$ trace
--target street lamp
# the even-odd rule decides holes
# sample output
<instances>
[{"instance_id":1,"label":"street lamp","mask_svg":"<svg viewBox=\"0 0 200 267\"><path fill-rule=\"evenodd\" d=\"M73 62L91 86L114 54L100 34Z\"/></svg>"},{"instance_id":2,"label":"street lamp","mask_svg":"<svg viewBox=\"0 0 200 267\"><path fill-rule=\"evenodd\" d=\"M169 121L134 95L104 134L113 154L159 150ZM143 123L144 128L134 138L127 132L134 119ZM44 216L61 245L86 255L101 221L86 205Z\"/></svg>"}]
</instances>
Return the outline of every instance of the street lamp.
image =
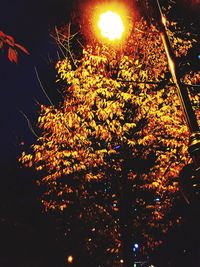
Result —
<instances>
[{"instance_id":1,"label":"street lamp","mask_svg":"<svg viewBox=\"0 0 200 267\"><path fill-rule=\"evenodd\" d=\"M98 24L98 26L101 31L102 36L109 39L111 41L118 40L121 38L124 31L124 25L121 16L109 10L101 14L100 17Z\"/></svg>"},{"instance_id":2,"label":"street lamp","mask_svg":"<svg viewBox=\"0 0 200 267\"><path fill-rule=\"evenodd\" d=\"M128 11L127 7L123 6L125 5L121 3L118 4L114 3L115 4L110 3L110 4L101 5L97 7L95 12L94 10L93 19L93 23L95 34L99 39L100 37L101 42L110 44L111 42L114 46L115 45L119 43L121 44L123 40L126 36L128 32L129 27L128 26L128 14L127 16Z\"/></svg>"},{"instance_id":3,"label":"street lamp","mask_svg":"<svg viewBox=\"0 0 200 267\"><path fill-rule=\"evenodd\" d=\"M176 61L177 61L172 49L167 32L166 20L164 16L160 5L159 0L152 0L152 4L154 4L155 10L155 15L157 23L166 54L168 61L169 70L171 74L174 83L176 87L182 111L190 133L190 137L189 141L188 150L193 160L192 172L196 180L200 178L200 130L198 124L191 102L189 98L188 91L186 85L182 84L180 74L177 65ZM119 15L118 15L109 11L102 14L99 21L98 26L101 30L103 36L107 38L111 41L119 40L122 36L124 31L124 27L123 22ZM117 18L119 22L121 26L120 28L117 23ZM189 176L185 179L190 178Z\"/></svg>"}]
</instances>

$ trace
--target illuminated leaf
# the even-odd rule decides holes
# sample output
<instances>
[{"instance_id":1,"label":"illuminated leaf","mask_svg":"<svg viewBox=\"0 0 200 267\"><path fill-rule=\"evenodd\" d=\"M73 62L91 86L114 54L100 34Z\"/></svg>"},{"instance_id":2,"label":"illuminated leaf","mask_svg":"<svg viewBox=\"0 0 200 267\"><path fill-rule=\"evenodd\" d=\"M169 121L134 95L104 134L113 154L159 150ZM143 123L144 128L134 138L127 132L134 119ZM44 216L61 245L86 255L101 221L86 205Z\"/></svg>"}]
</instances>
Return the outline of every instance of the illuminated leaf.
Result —
<instances>
[{"instance_id":1,"label":"illuminated leaf","mask_svg":"<svg viewBox=\"0 0 200 267\"><path fill-rule=\"evenodd\" d=\"M8 59L12 62L18 63L17 62L18 60L17 55L17 51L11 47L9 47L8 50Z\"/></svg>"}]
</instances>

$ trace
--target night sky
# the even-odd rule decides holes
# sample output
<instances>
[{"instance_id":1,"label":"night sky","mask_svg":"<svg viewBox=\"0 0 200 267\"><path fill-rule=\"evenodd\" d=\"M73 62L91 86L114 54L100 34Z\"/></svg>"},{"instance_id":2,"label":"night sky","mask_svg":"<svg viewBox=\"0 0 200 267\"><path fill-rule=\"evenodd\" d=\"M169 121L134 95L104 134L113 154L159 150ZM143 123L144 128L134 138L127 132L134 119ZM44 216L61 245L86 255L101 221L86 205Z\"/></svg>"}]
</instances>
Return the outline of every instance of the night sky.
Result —
<instances>
[{"instance_id":1,"label":"night sky","mask_svg":"<svg viewBox=\"0 0 200 267\"><path fill-rule=\"evenodd\" d=\"M56 266L55 261L58 265L58 258L63 260L60 246L56 239L55 220L42 214L38 198L38 189L35 184L37 174L30 170L23 168L18 164L17 159L22 151L24 142L26 148L35 141L35 136L31 132L28 127L27 121L20 111L22 111L34 125L37 119L38 106L37 102L49 105L48 101L41 89L35 73L35 67L36 67L44 87L48 94L53 97L54 93L52 87L55 76L53 72L53 67L50 63L50 59L55 59L57 49L50 36L50 33L54 26L59 24L67 19L69 15L70 1L54 0L33 1L15 0L1 2L0 30L14 37L16 42L23 45L30 53L30 57L20 52L18 64L10 63L7 58L6 50L0 53L0 69L1 91L0 120L1 125L0 154L1 183L0 190L0 266L4 267L33 266Z\"/></svg>"},{"instance_id":2,"label":"night sky","mask_svg":"<svg viewBox=\"0 0 200 267\"><path fill-rule=\"evenodd\" d=\"M16 148L22 140L26 139L26 143L33 140L28 129L26 120L19 111L21 110L32 120L38 107L36 107L36 100L42 103L48 104L48 100L45 98L35 74L35 66L37 69L41 80L51 72L48 67L49 63L49 58L55 58L56 48L50 36L50 31L68 16L69 12L69 1L57 1L53 0L47 1L32 1L15 0L11 1L6 1L1 8L0 24L2 31L14 37L16 42L26 47L30 53L29 57L19 51L19 63L16 65L9 62L6 57L6 51L0 55L1 64L0 67L1 89L1 132L2 136L1 141L1 158L5 163L9 161L13 154L17 151ZM47 89L45 83L44 87L48 92L50 85L49 83Z\"/></svg>"},{"instance_id":3,"label":"night sky","mask_svg":"<svg viewBox=\"0 0 200 267\"><path fill-rule=\"evenodd\" d=\"M49 34L55 25L60 25L70 17L70 11L73 5L81 1L59 0L8 0L1 3L0 28L3 32L14 37L16 42L27 48L30 53L30 57L20 52L18 64L10 63L7 58L6 50L0 54L0 80L1 84L0 121L1 128L0 151L1 180L0 195L0 266L5 267L29 267L43 267L52 266L59 267L64 265L55 265L56 260L62 251L61 245L56 240L55 223L55 219L42 214L38 199L39 195L35 182L37 178L37 174L32 171L20 167L17 160L24 146L27 147L34 142L35 137L31 132L28 127L27 121L20 111L24 113L34 125L37 118L38 110L38 106L37 102L49 105L48 100L41 89L35 73L35 67L36 67L44 87L52 99L58 96L53 87L55 75L51 61L55 60L57 56L56 52L57 48ZM180 1L181 5L175 12L178 17L182 16L188 21L194 21L194 25L198 30L199 24L200 10L198 1L192 1L198 4L194 5L189 1ZM188 230L184 230L186 235L185 242L193 242ZM185 214L192 217L192 213L183 207ZM183 232L181 230L176 234L180 241ZM194 239L194 247L198 241ZM197 254L197 248L195 248L195 258ZM172 234L171 240L169 237L170 242L174 239Z\"/></svg>"}]
</instances>

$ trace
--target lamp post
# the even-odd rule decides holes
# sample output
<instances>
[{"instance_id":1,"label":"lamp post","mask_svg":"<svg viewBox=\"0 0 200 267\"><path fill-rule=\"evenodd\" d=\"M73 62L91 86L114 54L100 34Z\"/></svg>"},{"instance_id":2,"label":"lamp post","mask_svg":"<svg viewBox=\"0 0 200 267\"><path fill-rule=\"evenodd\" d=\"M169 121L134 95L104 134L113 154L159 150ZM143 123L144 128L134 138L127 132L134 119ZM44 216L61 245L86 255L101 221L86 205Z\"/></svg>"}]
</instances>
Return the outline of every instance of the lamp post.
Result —
<instances>
[{"instance_id":1,"label":"lamp post","mask_svg":"<svg viewBox=\"0 0 200 267\"><path fill-rule=\"evenodd\" d=\"M181 108L190 133L190 138L188 148L188 150L193 160L195 175L196 177L200 178L200 131L196 117L189 97L188 92L187 86L181 83L181 79L179 70L177 66L177 60L173 52L167 32L166 20L163 14L162 15L162 10L160 5L159 0L152 0L152 4L154 4L155 10L155 15L157 23L168 61L169 68L172 78L177 89L177 93L179 97ZM108 18L105 25L104 23L105 30L104 37L108 38L109 40L113 41L117 39L120 39L124 29L122 24L121 28L122 31L120 35L119 32L120 27L116 27L116 21L108 21ZM111 16L108 12L104 14L107 14L109 18L117 19L117 16ZM108 23L109 24L115 27L108 27ZM119 23L123 23L120 20Z\"/></svg>"},{"instance_id":2,"label":"lamp post","mask_svg":"<svg viewBox=\"0 0 200 267\"><path fill-rule=\"evenodd\" d=\"M163 14L162 15L162 10L160 5L159 0L153 0L153 3L155 3L156 10L155 16L156 16L159 29L161 37L165 50L166 55L168 60L168 64L171 75L177 90L177 92L182 110L186 122L190 133L189 143L188 147L188 151L193 160L193 164L189 166L184 167L180 174L180 178L183 185L186 184L186 188L183 188L183 194L185 199L188 204L190 203L190 198L193 198L195 196L190 195L190 189L192 189L187 187L193 187L192 193L199 198L200 176L200 131L196 117L189 97L188 92L187 86L181 83L181 79L179 70L177 64L177 60L173 52L167 32L166 20Z\"/></svg>"},{"instance_id":3,"label":"lamp post","mask_svg":"<svg viewBox=\"0 0 200 267\"><path fill-rule=\"evenodd\" d=\"M185 118L190 134L190 141L188 150L193 160L193 162L195 166L196 171L199 172L200 170L200 131L196 117L189 98L188 91L185 85L182 84L180 80L180 76L176 61L176 57L175 57L172 49L170 43L167 33L167 29L166 25L165 18L162 13L161 7L159 1L160 0L154 0L156 3L158 18L158 23L162 41L164 46L168 61L169 69L171 73L174 82L176 86L183 114Z\"/></svg>"}]
</instances>

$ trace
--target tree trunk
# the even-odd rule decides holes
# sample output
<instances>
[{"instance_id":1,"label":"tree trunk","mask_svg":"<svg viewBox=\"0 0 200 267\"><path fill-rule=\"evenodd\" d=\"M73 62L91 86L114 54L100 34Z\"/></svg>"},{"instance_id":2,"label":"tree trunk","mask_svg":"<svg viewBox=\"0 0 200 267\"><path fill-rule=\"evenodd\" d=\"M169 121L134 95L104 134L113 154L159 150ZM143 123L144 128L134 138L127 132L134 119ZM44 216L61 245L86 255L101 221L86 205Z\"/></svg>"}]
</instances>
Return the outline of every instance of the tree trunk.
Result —
<instances>
[{"instance_id":1,"label":"tree trunk","mask_svg":"<svg viewBox=\"0 0 200 267\"><path fill-rule=\"evenodd\" d=\"M132 193L130 181L129 183L128 178L128 172L129 170L127 162L125 160L124 167L122 173L122 175L119 179L119 197L120 219L121 238L122 242L122 250L123 262L124 262L123 266L126 267L133 267L134 265L133 243L132 236L132 213L132 204L131 197Z\"/></svg>"}]
</instances>

